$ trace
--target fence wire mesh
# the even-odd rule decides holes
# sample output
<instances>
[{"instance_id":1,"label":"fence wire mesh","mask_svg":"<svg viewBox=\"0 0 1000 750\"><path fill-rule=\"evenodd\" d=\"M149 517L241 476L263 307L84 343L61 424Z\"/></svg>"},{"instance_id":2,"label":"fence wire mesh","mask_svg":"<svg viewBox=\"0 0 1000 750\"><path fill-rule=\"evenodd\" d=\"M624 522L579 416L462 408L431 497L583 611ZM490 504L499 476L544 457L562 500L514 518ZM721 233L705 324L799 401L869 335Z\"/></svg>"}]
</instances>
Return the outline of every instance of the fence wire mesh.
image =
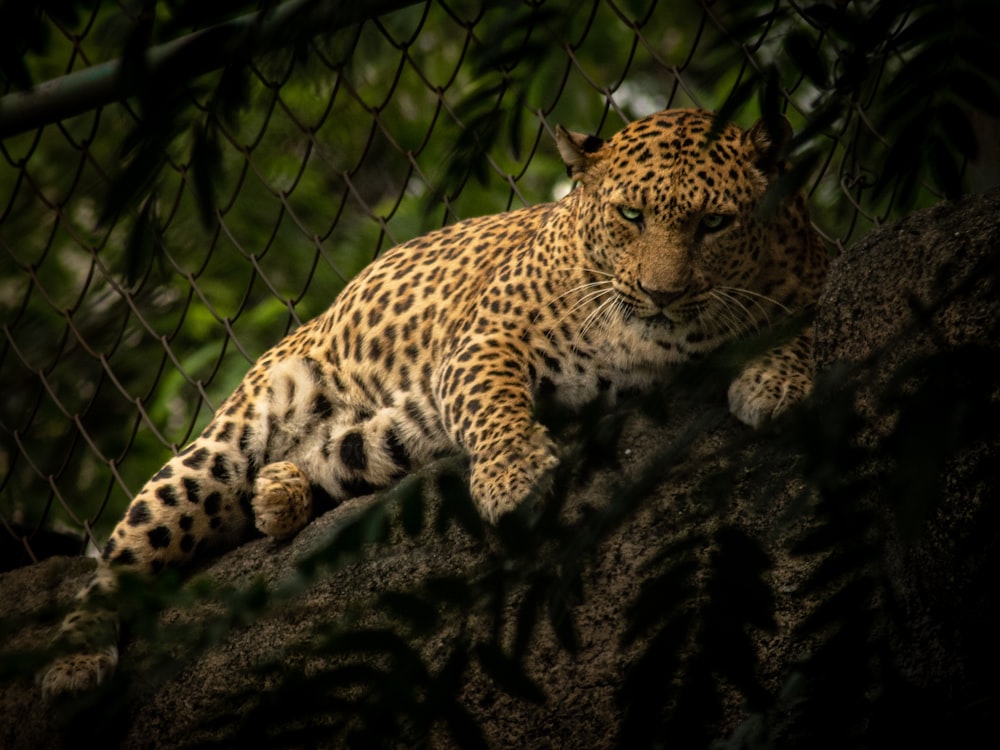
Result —
<instances>
[{"instance_id":1,"label":"fence wire mesh","mask_svg":"<svg viewBox=\"0 0 1000 750\"><path fill-rule=\"evenodd\" d=\"M335 31L326 28L253 58L237 82L244 106L231 108L224 95L233 66L87 110L4 138L0 147L0 304L3 326L0 348L0 529L7 567L57 552L77 553L103 539L141 483L200 430L257 356L302 321L320 312L359 269L393 244L454 220L559 197L569 188L551 136L556 124L607 135L631 119L665 107L695 106L716 109L764 73L760 62L787 39L765 23L751 40L734 32L741 19L713 3L676 0L595 0L583 3L502 3L425 0ZM830 129L822 137L807 182L821 230L836 247L885 216L887 203L874 210L863 198L873 179L856 144L866 105L862 100L851 131ZM104 1L67 15L30 10L27 33L48 39L48 52L31 73L40 81L87 69L119 56L145 5ZM782 108L800 129L817 90L798 73L775 88ZM133 142L137 126L169 110L188 113L147 137L145 150ZM754 101L747 97L731 114L744 126L757 119ZM159 163L153 181L142 170L143 160Z\"/></svg>"}]
</instances>

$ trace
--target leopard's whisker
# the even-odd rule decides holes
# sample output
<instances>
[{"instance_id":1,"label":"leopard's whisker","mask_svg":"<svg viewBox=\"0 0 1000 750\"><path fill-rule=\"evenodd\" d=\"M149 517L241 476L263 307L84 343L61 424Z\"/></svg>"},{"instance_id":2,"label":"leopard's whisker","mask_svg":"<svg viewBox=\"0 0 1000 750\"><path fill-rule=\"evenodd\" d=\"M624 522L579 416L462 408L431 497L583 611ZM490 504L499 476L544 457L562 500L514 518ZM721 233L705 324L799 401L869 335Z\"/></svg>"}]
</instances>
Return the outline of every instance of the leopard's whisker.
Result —
<instances>
[{"instance_id":1,"label":"leopard's whisker","mask_svg":"<svg viewBox=\"0 0 1000 750\"><path fill-rule=\"evenodd\" d=\"M580 335L584 338L594 326L597 319L605 305L612 301L612 299L603 301L593 310L589 313L582 323L580 329Z\"/></svg>"},{"instance_id":2,"label":"leopard's whisker","mask_svg":"<svg viewBox=\"0 0 1000 750\"><path fill-rule=\"evenodd\" d=\"M582 296L566 309L558 319L557 323L561 323L580 308L596 299L612 291L610 282L601 280L582 284L567 290L549 300L548 304L537 312L532 319L532 324L536 323L544 314L546 309L552 310L557 302L579 292Z\"/></svg>"},{"instance_id":3,"label":"leopard's whisker","mask_svg":"<svg viewBox=\"0 0 1000 750\"><path fill-rule=\"evenodd\" d=\"M791 315L793 312L790 308L774 298L764 294L740 287L732 287L724 286L718 288L722 291L740 295L748 299L755 301L756 303L766 315L765 309L761 302L769 303L777 307L785 314Z\"/></svg>"},{"instance_id":4,"label":"leopard's whisker","mask_svg":"<svg viewBox=\"0 0 1000 750\"><path fill-rule=\"evenodd\" d=\"M733 295L719 289L712 289L711 296L720 303L720 308L726 309L734 322L732 330L735 335L740 335L746 331L759 329L759 323L752 314L749 308ZM737 314L737 310L743 314Z\"/></svg>"},{"instance_id":5,"label":"leopard's whisker","mask_svg":"<svg viewBox=\"0 0 1000 750\"><path fill-rule=\"evenodd\" d=\"M554 303L573 294L580 292L589 288L610 286L610 282L600 280L579 285L571 288L552 298L549 302L550 307ZM535 322L542 313L539 312L532 321Z\"/></svg>"},{"instance_id":6,"label":"leopard's whisker","mask_svg":"<svg viewBox=\"0 0 1000 750\"><path fill-rule=\"evenodd\" d=\"M588 303L605 295L614 291L609 285L596 291L590 291L573 305L573 306L569 308L569 312L574 312Z\"/></svg>"},{"instance_id":7,"label":"leopard's whisker","mask_svg":"<svg viewBox=\"0 0 1000 750\"><path fill-rule=\"evenodd\" d=\"M755 315L750 307L734 294L728 291L718 291L719 299L724 298L726 302L739 308L750 322L753 329L760 329L761 320ZM756 309L763 314L763 322L770 326L770 317L767 310L755 298L750 298L750 301Z\"/></svg>"},{"instance_id":8,"label":"leopard's whisker","mask_svg":"<svg viewBox=\"0 0 1000 750\"><path fill-rule=\"evenodd\" d=\"M759 329L759 323L751 313L750 309L737 298L727 295L723 295L721 309L724 310L730 323L730 330L734 337L740 336L750 331Z\"/></svg>"},{"instance_id":9,"label":"leopard's whisker","mask_svg":"<svg viewBox=\"0 0 1000 750\"><path fill-rule=\"evenodd\" d=\"M588 321L593 322L591 319L600 314L617 295L614 296L599 303L597 307L588 314L584 321L582 328L581 333L586 333L588 327ZM598 299L602 296L606 296L609 294L613 294L613 290L608 290L599 295L592 298L594 299ZM565 316L559 320L561 321L567 316ZM566 314L569 315L572 311Z\"/></svg>"},{"instance_id":10,"label":"leopard's whisker","mask_svg":"<svg viewBox=\"0 0 1000 750\"><path fill-rule=\"evenodd\" d=\"M713 290L710 295L714 300L716 304L710 305L706 309L707 315L708 323L723 333L729 338L739 326L739 317L730 308L729 302L724 296L717 293Z\"/></svg>"},{"instance_id":11,"label":"leopard's whisker","mask_svg":"<svg viewBox=\"0 0 1000 750\"><path fill-rule=\"evenodd\" d=\"M620 297L616 295L610 304L605 305L603 312L599 321L600 330L608 330L615 319L621 316L623 305Z\"/></svg>"},{"instance_id":12,"label":"leopard's whisker","mask_svg":"<svg viewBox=\"0 0 1000 750\"><path fill-rule=\"evenodd\" d=\"M611 321L616 317L619 317L623 320L628 320L632 315L632 306L625 303L625 301L619 296L615 296L615 304L613 309L608 311L608 320L607 324L610 325Z\"/></svg>"},{"instance_id":13,"label":"leopard's whisker","mask_svg":"<svg viewBox=\"0 0 1000 750\"><path fill-rule=\"evenodd\" d=\"M598 283L585 285L586 286L600 286L600 289L588 291L562 314L557 320L557 324L561 324L581 308L609 294L615 294L614 290L607 281ZM595 310L591 314L599 310L603 303ZM577 291L583 290L581 286Z\"/></svg>"},{"instance_id":14,"label":"leopard's whisker","mask_svg":"<svg viewBox=\"0 0 1000 750\"><path fill-rule=\"evenodd\" d=\"M561 323L576 311L608 294L613 294L617 298L612 282L615 277L613 273L587 267L574 267L574 270L605 277L605 279L584 283L570 289L555 297L550 301L550 305L574 293L583 293L581 297L569 307L557 322ZM606 329L615 316L615 306L609 306L607 300L602 302L585 318L579 334L584 335L592 328L596 326L601 330Z\"/></svg>"},{"instance_id":15,"label":"leopard's whisker","mask_svg":"<svg viewBox=\"0 0 1000 750\"><path fill-rule=\"evenodd\" d=\"M585 319L581 327L581 335L585 335L591 328L598 327L598 331L606 329L613 318L616 305L620 304L620 299L617 294L613 294L610 298L603 301ZM614 292L614 289L608 291Z\"/></svg>"},{"instance_id":16,"label":"leopard's whisker","mask_svg":"<svg viewBox=\"0 0 1000 750\"><path fill-rule=\"evenodd\" d=\"M734 338L740 335L742 326L740 317L733 312L725 302L718 305L709 307L705 311L708 322L711 326L723 333L726 338ZM699 322L703 321L702 311L699 311ZM708 327L703 322L703 327Z\"/></svg>"}]
</instances>

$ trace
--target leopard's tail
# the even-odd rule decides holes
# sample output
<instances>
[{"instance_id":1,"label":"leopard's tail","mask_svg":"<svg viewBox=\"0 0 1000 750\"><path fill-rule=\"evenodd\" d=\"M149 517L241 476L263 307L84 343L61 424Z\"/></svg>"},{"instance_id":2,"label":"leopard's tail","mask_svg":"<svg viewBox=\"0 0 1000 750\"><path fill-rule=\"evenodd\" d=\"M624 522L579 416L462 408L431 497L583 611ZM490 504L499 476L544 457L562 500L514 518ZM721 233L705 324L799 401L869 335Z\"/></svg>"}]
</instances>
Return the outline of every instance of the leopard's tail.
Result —
<instances>
[{"instance_id":1,"label":"leopard's tail","mask_svg":"<svg viewBox=\"0 0 1000 750\"><path fill-rule=\"evenodd\" d=\"M55 641L60 654L37 678L44 695L50 697L87 690L106 680L114 671L118 658L119 615L116 600L121 573L152 576L168 566L180 566L198 556L205 548L225 549L243 540L252 526L251 496L256 469L250 452L240 450L239 441L247 436L221 412L196 440L166 463L135 496L104 547L96 572L77 596L74 607L64 619Z\"/></svg>"}]
</instances>

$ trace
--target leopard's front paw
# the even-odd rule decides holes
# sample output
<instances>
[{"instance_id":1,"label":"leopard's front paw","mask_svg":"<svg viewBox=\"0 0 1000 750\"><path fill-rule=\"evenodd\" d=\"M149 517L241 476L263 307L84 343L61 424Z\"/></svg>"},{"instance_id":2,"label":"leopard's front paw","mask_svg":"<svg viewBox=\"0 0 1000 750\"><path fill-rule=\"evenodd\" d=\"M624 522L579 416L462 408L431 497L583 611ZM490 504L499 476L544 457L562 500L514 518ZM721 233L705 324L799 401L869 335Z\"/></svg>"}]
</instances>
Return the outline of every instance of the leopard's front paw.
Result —
<instances>
[{"instance_id":1,"label":"leopard's front paw","mask_svg":"<svg viewBox=\"0 0 1000 750\"><path fill-rule=\"evenodd\" d=\"M807 396L812 389L812 376L796 368L770 361L761 363L755 363L745 369L731 384L728 393L730 411L742 422L752 427L757 428L776 417Z\"/></svg>"},{"instance_id":2,"label":"leopard's front paw","mask_svg":"<svg viewBox=\"0 0 1000 750\"><path fill-rule=\"evenodd\" d=\"M471 492L482 517L490 523L496 523L501 516L516 509L528 498L545 490L558 463L554 445L543 428L537 425L528 440L506 440L501 450L489 455L474 456L472 463Z\"/></svg>"},{"instance_id":3,"label":"leopard's front paw","mask_svg":"<svg viewBox=\"0 0 1000 750\"><path fill-rule=\"evenodd\" d=\"M58 657L38 677L37 681L45 698L49 700L95 688L113 674L118 662L118 650L116 646L110 645L101 650L90 653L77 653Z\"/></svg>"},{"instance_id":4,"label":"leopard's front paw","mask_svg":"<svg viewBox=\"0 0 1000 750\"><path fill-rule=\"evenodd\" d=\"M279 540L287 539L297 533L308 524L312 511L312 499L309 479L305 475L293 462L283 461L265 465L257 475L254 485L254 495L251 502L254 514L256 528L266 535Z\"/></svg>"}]
</instances>

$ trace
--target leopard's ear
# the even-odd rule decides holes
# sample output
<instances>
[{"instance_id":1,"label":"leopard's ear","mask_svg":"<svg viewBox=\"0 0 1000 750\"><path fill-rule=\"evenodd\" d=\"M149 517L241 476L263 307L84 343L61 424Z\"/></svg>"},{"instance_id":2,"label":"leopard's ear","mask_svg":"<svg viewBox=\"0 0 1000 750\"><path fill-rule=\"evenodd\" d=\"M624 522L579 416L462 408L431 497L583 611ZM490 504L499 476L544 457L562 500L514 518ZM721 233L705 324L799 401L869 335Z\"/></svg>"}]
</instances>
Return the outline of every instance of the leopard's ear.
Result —
<instances>
[{"instance_id":1,"label":"leopard's ear","mask_svg":"<svg viewBox=\"0 0 1000 750\"><path fill-rule=\"evenodd\" d=\"M779 115L773 118L763 118L757 121L743 136L744 144L748 145L756 154L755 164L762 173L769 177L783 171L785 167L785 159L793 134L791 124L784 115Z\"/></svg>"},{"instance_id":2,"label":"leopard's ear","mask_svg":"<svg viewBox=\"0 0 1000 750\"><path fill-rule=\"evenodd\" d=\"M598 155L605 143L602 139L595 136L572 132L557 124L556 129L556 143L561 156L567 168L567 175L576 182L582 180L592 164L597 160Z\"/></svg>"}]
</instances>

